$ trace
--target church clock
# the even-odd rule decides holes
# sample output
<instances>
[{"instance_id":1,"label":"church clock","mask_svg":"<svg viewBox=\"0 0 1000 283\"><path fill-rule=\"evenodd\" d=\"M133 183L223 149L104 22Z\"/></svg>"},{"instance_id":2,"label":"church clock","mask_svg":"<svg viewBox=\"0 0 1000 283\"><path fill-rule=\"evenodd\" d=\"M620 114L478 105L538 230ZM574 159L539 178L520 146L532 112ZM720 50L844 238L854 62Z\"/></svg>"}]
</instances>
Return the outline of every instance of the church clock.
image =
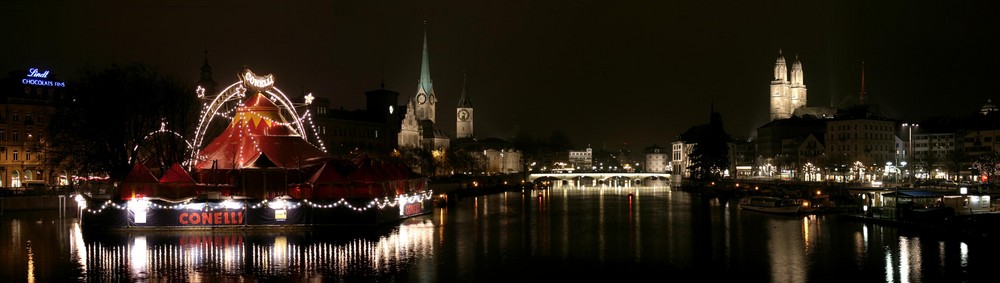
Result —
<instances>
[{"instance_id":1,"label":"church clock","mask_svg":"<svg viewBox=\"0 0 1000 283\"><path fill-rule=\"evenodd\" d=\"M421 93L417 97L417 102L421 104L424 104L427 100L427 99L426 95Z\"/></svg>"},{"instance_id":2,"label":"church clock","mask_svg":"<svg viewBox=\"0 0 1000 283\"><path fill-rule=\"evenodd\" d=\"M466 121L468 120L470 115L469 114L468 110L464 109L463 109L459 111L459 119L462 121Z\"/></svg>"}]
</instances>

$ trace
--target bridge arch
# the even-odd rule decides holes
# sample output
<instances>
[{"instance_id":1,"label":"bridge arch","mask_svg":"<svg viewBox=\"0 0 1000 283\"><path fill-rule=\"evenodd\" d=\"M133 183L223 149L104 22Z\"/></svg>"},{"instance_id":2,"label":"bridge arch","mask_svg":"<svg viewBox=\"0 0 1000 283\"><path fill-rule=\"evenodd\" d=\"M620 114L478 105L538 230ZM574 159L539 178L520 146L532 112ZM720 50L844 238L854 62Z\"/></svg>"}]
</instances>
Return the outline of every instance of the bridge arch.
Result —
<instances>
[{"instance_id":1,"label":"bridge arch","mask_svg":"<svg viewBox=\"0 0 1000 283\"><path fill-rule=\"evenodd\" d=\"M567 181L594 180L590 184L606 183L610 180L629 180L630 183L634 183L638 180L639 182L656 179L670 180L670 173L628 173L606 172L593 172L591 173L533 173L528 175L528 182L543 181L555 181L553 180Z\"/></svg>"}]
</instances>

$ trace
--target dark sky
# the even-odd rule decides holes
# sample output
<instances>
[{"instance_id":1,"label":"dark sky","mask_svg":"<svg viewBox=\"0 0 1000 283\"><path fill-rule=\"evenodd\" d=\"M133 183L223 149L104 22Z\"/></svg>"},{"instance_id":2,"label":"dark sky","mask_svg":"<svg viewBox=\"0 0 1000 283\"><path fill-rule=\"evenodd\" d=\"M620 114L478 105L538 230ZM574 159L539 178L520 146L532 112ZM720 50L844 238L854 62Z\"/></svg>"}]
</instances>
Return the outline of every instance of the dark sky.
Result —
<instances>
[{"instance_id":1,"label":"dark sky","mask_svg":"<svg viewBox=\"0 0 1000 283\"><path fill-rule=\"evenodd\" d=\"M4 1L0 6L0 22L5 30L0 51L0 69L11 71L37 67L71 78L80 66L132 62L148 63L193 82L197 79L207 48L216 81L225 85L235 82L237 73L244 65L259 73L274 73L277 87L290 95L305 91L332 99L332 105L349 109L364 108L363 92L379 88L379 82L408 98L416 91L425 18L427 22L432 77L439 100L437 122L447 132L454 134L455 109L461 90L463 72L467 72L475 111L476 136L508 139L521 130L543 138L555 130L565 132L579 149L587 146L615 148L627 143L634 152L655 143L664 146L689 127L707 122L713 102L731 136L745 138L768 120L768 90L778 49L782 49L790 63L797 54L803 64L810 106L839 105L856 101L861 85L861 61L865 62L865 88L872 101L879 104L886 116L912 121L935 115L964 115L978 109L988 99L997 98L1000 60L1000 1L466 1L224 1L202 0L146 1L35 1Z\"/></svg>"}]
</instances>

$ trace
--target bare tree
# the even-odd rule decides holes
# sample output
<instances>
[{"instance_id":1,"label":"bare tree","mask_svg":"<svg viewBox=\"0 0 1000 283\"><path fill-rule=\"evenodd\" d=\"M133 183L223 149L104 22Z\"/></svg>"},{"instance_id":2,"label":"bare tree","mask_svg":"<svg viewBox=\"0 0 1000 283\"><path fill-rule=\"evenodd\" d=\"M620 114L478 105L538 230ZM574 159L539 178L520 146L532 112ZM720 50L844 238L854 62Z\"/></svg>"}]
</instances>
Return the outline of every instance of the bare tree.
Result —
<instances>
[{"instance_id":1,"label":"bare tree","mask_svg":"<svg viewBox=\"0 0 1000 283\"><path fill-rule=\"evenodd\" d=\"M173 76L160 73L156 68L139 63L122 65L114 64L101 69L87 68L81 70L77 79L72 82L70 92L76 98L53 115L49 128L51 139L46 157L47 164L62 165L61 169L78 170L83 174L105 174L115 180L126 176L137 158L138 146L144 144L155 148L151 152L156 152L155 158L162 158L156 162L168 165L183 160L185 153L176 143L145 143L147 135L161 128L161 123L166 119L177 133L187 133L197 114L197 101L191 84L183 83Z\"/></svg>"}]
</instances>

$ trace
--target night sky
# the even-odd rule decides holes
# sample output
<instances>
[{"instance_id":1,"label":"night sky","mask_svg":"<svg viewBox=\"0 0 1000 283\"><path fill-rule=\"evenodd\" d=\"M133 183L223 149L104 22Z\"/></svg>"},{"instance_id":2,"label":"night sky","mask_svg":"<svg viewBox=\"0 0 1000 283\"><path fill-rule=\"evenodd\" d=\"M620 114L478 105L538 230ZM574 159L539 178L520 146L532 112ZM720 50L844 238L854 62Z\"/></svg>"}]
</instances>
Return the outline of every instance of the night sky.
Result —
<instances>
[{"instance_id":1,"label":"night sky","mask_svg":"<svg viewBox=\"0 0 1000 283\"><path fill-rule=\"evenodd\" d=\"M879 104L885 116L912 121L935 115L968 115L990 99L999 99L1000 1L375 1L223 1L201 0L161 1L72 1L44 0L0 2L0 25L5 26L0 51L0 69L6 72L36 67L70 79L81 66L134 62L148 63L191 82L197 81L206 50L219 85L232 84L241 67L276 75L276 86L289 95L307 92L330 98L333 106L351 110L364 108L364 92L384 87L401 93L401 104L416 92L425 19L429 43L431 74L438 99L437 123L454 136L456 107L466 71L475 111L476 136L510 139L521 130L545 138L555 129L567 133L576 147L617 148L626 143L634 152L654 144L666 146L688 127L708 122L711 106L722 114L726 132L743 139L768 120L768 90L778 49L782 49L790 66L796 55L802 61L810 106L840 106L855 102L861 89L862 60L865 64L865 88L872 102Z\"/></svg>"}]
</instances>

